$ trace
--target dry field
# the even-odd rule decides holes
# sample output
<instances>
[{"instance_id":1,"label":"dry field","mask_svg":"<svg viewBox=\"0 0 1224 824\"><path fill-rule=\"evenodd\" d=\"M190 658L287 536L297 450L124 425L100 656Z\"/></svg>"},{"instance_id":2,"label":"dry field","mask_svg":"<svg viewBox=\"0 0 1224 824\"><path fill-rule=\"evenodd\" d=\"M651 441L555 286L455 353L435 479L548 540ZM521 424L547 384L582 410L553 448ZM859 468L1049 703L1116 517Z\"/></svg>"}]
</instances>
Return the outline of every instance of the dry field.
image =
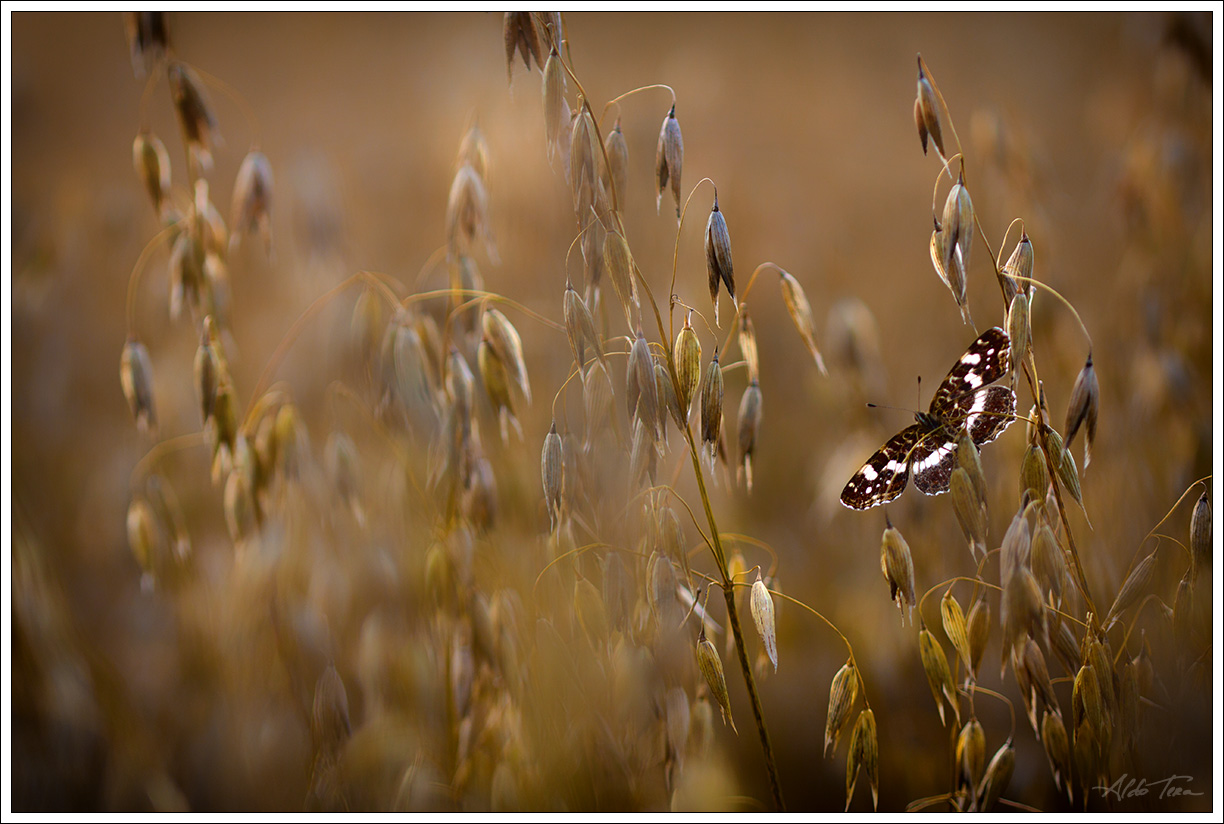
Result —
<instances>
[{"instance_id":1,"label":"dry field","mask_svg":"<svg viewBox=\"0 0 1224 824\"><path fill-rule=\"evenodd\" d=\"M12 806L13 810L775 810L1031 809L1160 812L1219 810L1212 567L1213 341L1219 262L1213 258L1212 48L1219 18L1157 14L582 14L505 18L500 14L215 14L169 13L167 56L145 20L143 50L131 50L123 15L15 13L12 18L11 575ZM992 326L1009 331L1011 370L985 376L1015 390L1017 422L980 450L980 471L962 445L937 498L915 489L863 512L840 505L843 487L878 447L927 408L952 363L972 390L999 347L957 360ZM914 117L919 53L932 83L917 112L964 185L959 203L930 134L925 156ZM972 391L935 405L948 419L918 446L955 439ZM725 456L710 461L703 436L720 421ZM133 168L133 138L153 165Z\"/></svg>"}]
</instances>

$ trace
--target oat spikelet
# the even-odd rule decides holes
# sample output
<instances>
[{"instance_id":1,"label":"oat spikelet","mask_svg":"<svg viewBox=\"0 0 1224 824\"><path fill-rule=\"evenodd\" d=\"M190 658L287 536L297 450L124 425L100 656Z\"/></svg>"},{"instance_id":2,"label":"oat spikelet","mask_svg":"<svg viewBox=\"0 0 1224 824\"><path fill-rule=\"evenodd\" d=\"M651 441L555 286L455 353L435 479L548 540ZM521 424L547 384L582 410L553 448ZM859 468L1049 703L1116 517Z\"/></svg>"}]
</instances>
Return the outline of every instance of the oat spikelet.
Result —
<instances>
[{"instance_id":1,"label":"oat spikelet","mask_svg":"<svg viewBox=\"0 0 1224 824\"><path fill-rule=\"evenodd\" d=\"M721 428L724 390L723 378L716 347L702 385L701 406L702 440L702 453L708 457L711 470L717 454Z\"/></svg>"},{"instance_id":2,"label":"oat spikelet","mask_svg":"<svg viewBox=\"0 0 1224 824\"><path fill-rule=\"evenodd\" d=\"M675 113L674 103L663 121L656 153L656 204L657 212L661 207L661 201L664 190L669 183L676 207L676 217L680 219L681 201L681 177L683 161L683 143L680 129Z\"/></svg>"},{"instance_id":3,"label":"oat spikelet","mask_svg":"<svg viewBox=\"0 0 1224 824\"><path fill-rule=\"evenodd\" d=\"M972 671L971 656L967 624L962 610L958 602L949 589L941 600L941 620L945 632L963 663Z\"/></svg>"},{"instance_id":4,"label":"oat spikelet","mask_svg":"<svg viewBox=\"0 0 1224 824\"><path fill-rule=\"evenodd\" d=\"M626 193L628 169L628 148L621 127L619 116L605 140L604 146L608 162L606 187L614 192L616 205L623 211L626 205Z\"/></svg>"},{"instance_id":5,"label":"oat spikelet","mask_svg":"<svg viewBox=\"0 0 1224 824\"><path fill-rule=\"evenodd\" d=\"M1192 554L1192 575L1196 578L1201 570L1210 569L1212 562L1211 548L1212 544L1212 504L1207 489L1204 489L1194 508L1191 519L1190 532L1190 546Z\"/></svg>"},{"instance_id":6,"label":"oat spikelet","mask_svg":"<svg viewBox=\"0 0 1224 824\"><path fill-rule=\"evenodd\" d=\"M156 69L164 58L169 47L168 36L167 13L158 11L124 12L124 21L129 43L134 74L138 79L142 79Z\"/></svg>"},{"instance_id":7,"label":"oat spikelet","mask_svg":"<svg viewBox=\"0 0 1224 824\"><path fill-rule=\"evenodd\" d=\"M606 233L604 241L604 259L605 267L625 314L627 324L632 328L634 314L640 307L634 274L634 263L627 241L619 232L613 230Z\"/></svg>"},{"instance_id":8,"label":"oat spikelet","mask_svg":"<svg viewBox=\"0 0 1224 824\"><path fill-rule=\"evenodd\" d=\"M1033 275L1034 258L1032 245L1027 233L1023 233L1021 239L1004 265L1000 270L1000 276L1003 286L1004 296L1010 306L1017 293L1025 292L1031 306L1036 287L1030 281ZM1023 277L1027 280L1016 280Z\"/></svg>"},{"instance_id":9,"label":"oat spikelet","mask_svg":"<svg viewBox=\"0 0 1224 824\"><path fill-rule=\"evenodd\" d=\"M831 682L824 740L824 753L826 757L835 750L841 733L849 719L850 713L857 698L859 683L856 668L852 662L848 661L837 672Z\"/></svg>"},{"instance_id":10,"label":"oat spikelet","mask_svg":"<svg viewBox=\"0 0 1224 824\"><path fill-rule=\"evenodd\" d=\"M550 159L557 153L564 134L565 128L569 122L569 107L565 97L566 85L565 76L558 51L555 46L551 49L543 70L542 94L547 154Z\"/></svg>"},{"instance_id":11,"label":"oat spikelet","mask_svg":"<svg viewBox=\"0 0 1224 824\"><path fill-rule=\"evenodd\" d=\"M918 65L917 95L915 102L915 118L921 139L924 155L927 153L927 146L928 136L935 146L941 157L945 156L936 97L932 85L925 75L919 54Z\"/></svg>"},{"instance_id":12,"label":"oat spikelet","mask_svg":"<svg viewBox=\"0 0 1224 824\"><path fill-rule=\"evenodd\" d=\"M713 696L720 707L724 722L729 724L738 735L732 716L728 692L721 660L714 646L706 637L703 626L696 649L696 655L699 669L703 676Z\"/></svg>"},{"instance_id":13,"label":"oat spikelet","mask_svg":"<svg viewBox=\"0 0 1224 824\"><path fill-rule=\"evenodd\" d=\"M1147 589L1156 566L1156 554L1154 550L1135 566L1130 572L1120 589L1105 621L1106 626L1133 603Z\"/></svg>"},{"instance_id":14,"label":"oat spikelet","mask_svg":"<svg viewBox=\"0 0 1224 824\"><path fill-rule=\"evenodd\" d=\"M463 164L454 177L448 198L445 220L445 230L449 260L454 260L468 253L478 241L483 241L486 251L490 258L496 260L496 253L491 234L489 219L489 203L487 191L481 177L471 165Z\"/></svg>"},{"instance_id":15,"label":"oat spikelet","mask_svg":"<svg viewBox=\"0 0 1224 824\"><path fill-rule=\"evenodd\" d=\"M673 358L679 390L678 402L686 422L701 376L701 346L695 331L691 325L691 311L686 316L684 325L677 335L673 350Z\"/></svg>"},{"instance_id":16,"label":"oat spikelet","mask_svg":"<svg viewBox=\"0 0 1224 824\"><path fill-rule=\"evenodd\" d=\"M743 395L740 403L738 427L739 463L736 477L745 483L748 492L751 493L753 482L753 473L752 462L762 418L762 397L758 382L754 378Z\"/></svg>"},{"instance_id":17,"label":"oat spikelet","mask_svg":"<svg viewBox=\"0 0 1224 824\"><path fill-rule=\"evenodd\" d=\"M988 811L995 805L1010 782L1015 769L1015 750L1010 738L1000 748L992 758L986 769L978 806L978 810L984 812Z\"/></svg>"},{"instance_id":18,"label":"oat spikelet","mask_svg":"<svg viewBox=\"0 0 1224 824\"><path fill-rule=\"evenodd\" d=\"M759 573L752 587L750 604L752 614L766 652L776 671L778 662L774 608L771 596Z\"/></svg>"},{"instance_id":19,"label":"oat spikelet","mask_svg":"<svg viewBox=\"0 0 1224 824\"><path fill-rule=\"evenodd\" d=\"M494 351L506 367L508 373L522 392L527 404L531 403L531 389L524 358L521 339L515 327L498 309L490 307L483 313L482 324L484 334Z\"/></svg>"},{"instance_id":20,"label":"oat spikelet","mask_svg":"<svg viewBox=\"0 0 1224 824\"><path fill-rule=\"evenodd\" d=\"M153 589L155 582L155 561L159 552L159 544L162 539L152 508L148 502L142 498L134 498L129 506L126 518L126 524L129 547L142 572L141 581L142 590L147 592Z\"/></svg>"},{"instance_id":21,"label":"oat spikelet","mask_svg":"<svg viewBox=\"0 0 1224 824\"><path fill-rule=\"evenodd\" d=\"M171 184L171 174L170 159L164 143L153 133L142 131L135 139L133 145L133 163L137 174L149 195L158 216L164 218L166 214Z\"/></svg>"},{"instance_id":22,"label":"oat spikelet","mask_svg":"<svg viewBox=\"0 0 1224 824\"><path fill-rule=\"evenodd\" d=\"M907 543L899 531L894 528L886 515L886 528L883 534L881 550L881 567L884 575L890 586L890 596L901 611L903 624L906 616L906 606L911 622L913 609L916 603L914 573L911 554Z\"/></svg>"},{"instance_id":23,"label":"oat spikelet","mask_svg":"<svg viewBox=\"0 0 1224 824\"><path fill-rule=\"evenodd\" d=\"M990 610L989 603L984 599L979 599L970 610L967 620L970 645L970 667L976 673L989 638L990 628Z\"/></svg>"},{"instance_id":24,"label":"oat spikelet","mask_svg":"<svg viewBox=\"0 0 1224 824\"><path fill-rule=\"evenodd\" d=\"M212 149L219 141L216 120L207 97L195 72L183 62L173 62L168 69L168 77L171 93L183 135L184 143L188 146L190 159L199 171L206 173L212 169Z\"/></svg>"},{"instance_id":25,"label":"oat spikelet","mask_svg":"<svg viewBox=\"0 0 1224 824\"><path fill-rule=\"evenodd\" d=\"M972 556L976 558L985 554L986 528L986 515L985 506L979 499L969 474L963 466L958 466L953 472L950 479L950 490L956 516L970 547Z\"/></svg>"},{"instance_id":26,"label":"oat spikelet","mask_svg":"<svg viewBox=\"0 0 1224 824\"><path fill-rule=\"evenodd\" d=\"M1070 782L1071 770L1070 750L1066 729L1060 714L1046 710L1042 720L1041 731L1041 739L1056 786L1065 791L1069 802L1071 801L1072 791Z\"/></svg>"},{"instance_id":27,"label":"oat spikelet","mask_svg":"<svg viewBox=\"0 0 1224 824\"><path fill-rule=\"evenodd\" d=\"M847 797L846 808L848 812L860 769L867 778L871 788L873 801L873 810L878 809L879 759L877 730L873 712L869 707L860 713L851 736L847 761Z\"/></svg>"},{"instance_id":28,"label":"oat spikelet","mask_svg":"<svg viewBox=\"0 0 1224 824\"><path fill-rule=\"evenodd\" d=\"M827 376L828 372L823 358L815 342L814 324L810 305L802 287L792 275L784 270L779 270L784 302L793 322L814 360L818 369L822 375Z\"/></svg>"},{"instance_id":29,"label":"oat spikelet","mask_svg":"<svg viewBox=\"0 0 1224 824\"><path fill-rule=\"evenodd\" d=\"M151 366L147 350L142 343L133 337L129 337L121 353L120 375L122 388L138 428L142 432L156 432L157 419L153 396L153 382Z\"/></svg>"},{"instance_id":30,"label":"oat spikelet","mask_svg":"<svg viewBox=\"0 0 1224 824\"><path fill-rule=\"evenodd\" d=\"M1091 450L1096 432L1100 393L1098 382L1093 365L1091 350L1086 362L1076 379L1068 406L1065 428L1066 434L1066 443L1068 450L1082 425L1085 431L1085 448L1084 457L1086 470L1091 460Z\"/></svg>"},{"instance_id":31,"label":"oat spikelet","mask_svg":"<svg viewBox=\"0 0 1224 824\"><path fill-rule=\"evenodd\" d=\"M708 282L711 299L715 312L715 324L719 326L719 302L720 282L726 289L733 303L737 306L735 292L732 256L728 231L725 219L719 207L716 189L710 216L707 222L705 237L705 248L707 264Z\"/></svg>"},{"instance_id":32,"label":"oat spikelet","mask_svg":"<svg viewBox=\"0 0 1224 824\"><path fill-rule=\"evenodd\" d=\"M942 724L946 725L945 703L952 711L959 726L959 701L950 668L943 649L930 632L924 628L919 635L921 661L931 690L936 702Z\"/></svg>"},{"instance_id":33,"label":"oat spikelet","mask_svg":"<svg viewBox=\"0 0 1224 824\"><path fill-rule=\"evenodd\" d=\"M512 82L513 70L513 60L517 49L525 66L530 70L533 58L538 68L544 64L541 42L534 18L531 12L506 12L504 17L503 32L507 70L508 83Z\"/></svg>"},{"instance_id":34,"label":"oat spikelet","mask_svg":"<svg viewBox=\"0 0 1224 824\"><path fill-rule=\"evenodd\" d=\"M956 746L956 759L962 785L968 787L975 796L983 776L985 765L985 737L984 730L977 718L973 717L965 725L959 734Z\"/></svg>"},{"instance_id":35,"label":"oat spikelet","mask_svg":"<svg viewBox=\"0 0 1224 824\"><path fill-rule=\"evenodd\" d=\"M273 183L272 170L267 158L262 152L252 151L243 159L235 182L231 214L231 227L230 248L236 247L242 234L257 230L265 248L265 253L270 254L272 246L271 223L271 207Z\"/></svg>"},{"instance_id":36,"label":"oat spikelet","mask_svg":"<svg viewBox=\"0 0 1224 824\"><path fill-rule=\"evenodd\" d=\"M584 383L586 379L585 366L586 346L590 345L600 362L607 366L600 339L595 327L593 318L586 304L567 279L563 305L564 318L567 335L579 374Z\"/></svg>"},{"instance_id":37,"label":"oat spikelet","mask_svg":"<svg viewBox=\"0 0 1224 824\"><path fill-rule=\"evenodd\" d=\"M661 436L662 423L660 403L654 369L654 360L650 353L649 346L639 326L631 350L626 374L627 382L626 398L629 404L629 413L631 418L641 420L653 442L657 441Z\"/></svg>"},{"instance_id":38,"label":"oat spikelet","mask_svg":"<svg viewBox=\"0 0 1224 824\"><path fill-rule=\"evenodd\" d=\"M555 420L553 420L549 432L544 441L541 458L541 469L544 497L550 520L551 529L555 531L561 510L562 469L562 446L561 439L557 432Z\"/></svg>"}]
</instances>

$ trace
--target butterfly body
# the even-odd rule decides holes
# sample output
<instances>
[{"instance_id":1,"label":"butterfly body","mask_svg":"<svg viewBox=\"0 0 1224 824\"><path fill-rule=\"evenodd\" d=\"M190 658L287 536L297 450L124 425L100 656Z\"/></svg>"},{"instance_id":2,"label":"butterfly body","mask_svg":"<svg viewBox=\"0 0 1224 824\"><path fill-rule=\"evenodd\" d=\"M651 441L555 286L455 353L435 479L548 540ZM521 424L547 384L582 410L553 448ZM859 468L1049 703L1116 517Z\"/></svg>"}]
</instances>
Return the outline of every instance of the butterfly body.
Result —
<instances>
[{"instance_id":1,"label":"butterfly body","mask_svg":"<svg viewBox=\"0 0 1224 824\"><path fill-rule=\"evenodd\" d=\"M967 428L971 438L978 446L993 440L1006 429L1014 418L1016 398L1010 387L990 385L1008 373L1010 365L1010 340L1004 330L996 327L985 331L954 365L935 393L928 412L915 413L916 422L897 433L875 452L847 484L841 495L841 502L851 509L866 509L891 501L903 493L912 472L917 487L927 495L937 495L948 490L952 471L955 467L957 444L961 428Z\"/></svg>"}]
</instances>

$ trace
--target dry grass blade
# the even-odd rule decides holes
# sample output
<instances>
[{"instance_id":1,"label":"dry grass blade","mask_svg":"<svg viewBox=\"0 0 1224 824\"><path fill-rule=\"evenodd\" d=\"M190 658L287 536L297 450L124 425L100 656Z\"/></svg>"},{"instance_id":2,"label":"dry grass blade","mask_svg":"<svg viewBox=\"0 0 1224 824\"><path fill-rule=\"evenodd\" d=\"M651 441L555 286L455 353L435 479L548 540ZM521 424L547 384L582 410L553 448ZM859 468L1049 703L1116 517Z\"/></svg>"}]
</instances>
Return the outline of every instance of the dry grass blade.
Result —
<instances>
[{"instance_id":1,"label":"dry grass blade","mask_svg":"<svg viewBox=\"0 0 1224 824\"><path fill-rule=\"evenodd\" d=\"M783 297L788 313L812 356L820 373L827 376L828 372L822 356L815 342L815 331L811 308L805 293L798 281L789 273L784 270L779 270Z\"/></svg>"}]
</instances>

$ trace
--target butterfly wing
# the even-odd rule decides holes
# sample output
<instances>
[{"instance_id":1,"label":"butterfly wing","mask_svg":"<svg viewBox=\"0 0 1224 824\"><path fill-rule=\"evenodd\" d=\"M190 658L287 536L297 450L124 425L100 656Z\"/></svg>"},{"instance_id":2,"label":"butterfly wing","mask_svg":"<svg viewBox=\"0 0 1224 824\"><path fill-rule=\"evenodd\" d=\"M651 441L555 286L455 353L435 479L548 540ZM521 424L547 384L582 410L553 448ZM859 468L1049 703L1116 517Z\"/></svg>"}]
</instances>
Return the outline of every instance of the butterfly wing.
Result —
<instances>
[{"instance_id":1,"label":"butterfly wing","mask_svg":"<svg viewBox=\"0 0 1224 824\"><path fill-rule=\"evenodd\" d=\"M1014 391L1008 386L1001 385L988 387L958 400L955 404L955 410L952 416L952 421L962 421L964 426L968 427L969 433L975 443L980 446L994 440L1013 422L1016 408L1016 397Z\"/></svg>"},{"instance_id":2,"label":"butterfly wing","mask_svg":"<svg viewBox=\"0 0 1224 824\"><path fill-rule=\"evenodd\" d=\"M853 509L867 509L893 500L903 492L908 481L910 456L915 445L919 443L926 428L917 423L900 431L882 446L847 483L840 497L842 504Z\"/></svg>"},{"instance_id":3,"label":"butterfly wing","mask_svg":"<svg viewBox=\"0 0 1224 824\"><path fill-rule=\"evenodd\" d=\"M937 495L947 491L950 485L950 477L956 465L957 441L952 439L954 432L950 427L944 426L930 432L915 445L910 464L916 487L926 495Z\"/></svg>"},{"instance_id":4,"label":"butterfly wing","mask_svg":"<svg viewBox=\"0 0 1224 824\"><path fill-rule=\"evenodd\" d=\"M930 406L930 413L938 418L956 420L954 411L957 404L970 399L977 390L995 382L1007 374L1010 367L1010 338L1004 330L997 326L987 330L974 342L953 366L934 394Z\"/></svg>"}]
</instances>

